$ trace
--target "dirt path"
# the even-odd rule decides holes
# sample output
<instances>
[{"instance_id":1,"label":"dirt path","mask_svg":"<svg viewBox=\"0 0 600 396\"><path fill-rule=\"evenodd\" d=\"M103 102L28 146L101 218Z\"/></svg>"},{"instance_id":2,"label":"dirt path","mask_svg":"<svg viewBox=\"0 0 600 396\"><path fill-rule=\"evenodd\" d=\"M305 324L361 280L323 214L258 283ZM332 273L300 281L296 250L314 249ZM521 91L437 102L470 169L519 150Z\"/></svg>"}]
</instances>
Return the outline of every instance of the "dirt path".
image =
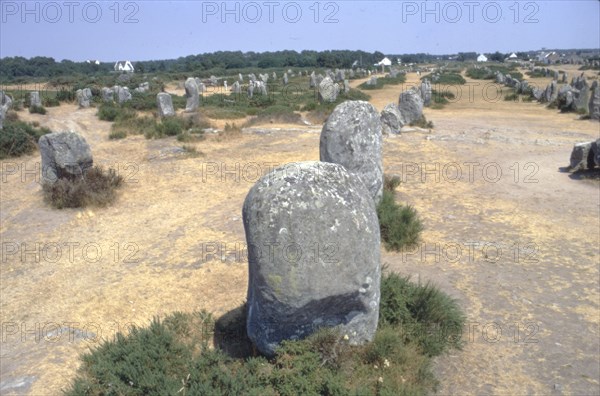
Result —
<instances>
[{"instance_id":1,"label":"dirt path","mask_svg":"<svg viewBox=\"0 0 600 396\"><path fill-rule=\"evenodd\" d=\"M600 190L597 182L573 179L557 169L567 164L573 143L598 138L598 123L581 121L531 103L487 102L476 96L473 101L461 100L441 110L426 110L426 117L435 123L435 130L384 138L384 172L399 174L404 182L397 188L399 200L416 206L425 223L422 246L404 254L381 252L390 269L438 284L445 291L458 299L468 314L464 351L439 358L435 366L441 381L440 394L568 394L599 395L599 302ZM2 162L0 231L2 239L1 290L2 353L0 386L3 394L56 394L69 383L79 363L77 356L132 323L145 325L155 316L205 309L221 316L245 300L247 281L241 208L245 195L260 173L289 162L318 159L319 128L273 129L218 142L210 139L195 144L204 155L194 158L178 155L173 149L182 145L173 139L149 141L138 135L118 141L108 141L109 123L97 120L94 109L81 110L65 105L49 109L47 116L20 114L56 130L73 129L84 135L92 147L96 163L117 167L127 180L117 203L109 208L53 211L42 202L40 185L29 171L39 165L39 154ZM377 109L398 100L398 86L369 92Z\"/></svg>"}]
</instances>

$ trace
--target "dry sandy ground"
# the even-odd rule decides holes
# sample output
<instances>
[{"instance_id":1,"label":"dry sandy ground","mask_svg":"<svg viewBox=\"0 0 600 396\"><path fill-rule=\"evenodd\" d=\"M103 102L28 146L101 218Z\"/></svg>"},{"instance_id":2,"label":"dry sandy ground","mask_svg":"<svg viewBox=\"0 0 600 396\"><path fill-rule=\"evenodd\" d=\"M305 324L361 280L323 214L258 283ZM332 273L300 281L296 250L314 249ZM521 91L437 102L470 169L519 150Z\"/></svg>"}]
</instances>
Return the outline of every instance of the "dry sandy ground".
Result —
<instances>
[{"instance_id":1,"label":"dry sandy ground","mask_svg":"<svg viewBox=\"0 0 600 396\"><path fill-rule=\"evenodd\" d=\"M401 254L382 251L383 262L389 269L434 283L459 300L468 315L464 349L439 358L436 363L442 395L599 394L599 297L600 191L598 181L578 180L558 170L567 164L573 143L599 138L599 124L549 110L538 104L481 100L481 90L475 87L472 101L464 91L461 99L441 110L426 110L426 116L436 124L432 131L415 131L384 139L384 172L400 175L404 182L397 188L397 199L416 206L425 224L420 248ZM242 248L245 240L241 216L242 202L258 174L288 162L319 159L319 127L287 126L249 129L240 137L220 141L209 139L195 144L202 155L194 158L176 152L181 144L170 138L151 142L138 135L118 141L108 141L109 123L97 120L94 109L49 108L47 116L20 114L55 130L74 129L90 142L96 163L116 167L127 181L115 205L107 208L52 210L43 201L35 170L39 163L39 154L2 162L0 232L2 237L1 292L2 351L1 368L2 394L54 395L67 386L79 364L78 355L131 324L146 325L155 316L206 309L219 316L244 303L247 284L247 261ZM399 86L369 92L377 109L398 99Z\"/></svg>"}]
</instances>

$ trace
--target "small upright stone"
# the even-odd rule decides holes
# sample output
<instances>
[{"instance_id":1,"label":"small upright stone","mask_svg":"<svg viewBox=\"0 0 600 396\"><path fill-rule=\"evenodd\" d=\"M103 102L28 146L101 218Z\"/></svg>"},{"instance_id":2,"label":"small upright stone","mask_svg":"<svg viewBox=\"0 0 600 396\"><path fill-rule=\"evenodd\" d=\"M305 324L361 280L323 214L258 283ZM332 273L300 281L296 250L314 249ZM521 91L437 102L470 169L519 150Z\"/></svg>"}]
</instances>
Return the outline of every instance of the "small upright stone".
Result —
<instances>
[{"instance_id":1,"label":"small upright stone","mask_svg":"<svg viewBox=\"0 0 600 396\"><path fill-rule=\"evenodd\" d=\"M392 103L385 106L381 113L382 129L382 134L398 134L401 132L401 128L405 125L401 114L397 104Z\"/></svg>"},{"instance_id":2,"label":"small upright stone","mask_svg":"<svg viewBox=\"0 0 600 396\"><path fill-rule=\"evenodd\" d=\"M185 112L194 112L198 110L199 104L199 92L198 87L196 81L193 77L188 77L185 82L185 91L187 99Z\"/></svg>"},{"instance_id":3,"label":"small upright stone","mask_svg":"<svg viewBox=\"0 0 600 396\"><path fill-rule=\"evenodd\" d=\"M600 86L598 81L594 81L591 87L591 93L589 103L589 114L591 119L598 120L600 121Z\"/></svg>"},{"instance_id":4,"label":"small upright stone","mask_svg":"<svg viewBox=\"0 0 600 396\"><path fill-rule=\"evenodd\" d=\"M157 101L158 113L160 118L175 116L175 112L173 107L171 95L165 92L157 93Z\"/></svg>"},{"instance_id":5,"label":"small upright stone","mask_svg":"<svg viewBox=\"0 0 600 396\"><path fill-rule=\"evenodd\" d=\"M80 108L86 108L90 106L90 103L92 99L92 93L90 89L91 88L83 88L85 89L80 89L76 91L76 97L78 104Z\"/></svg>"},{"instance_id":6,"label":"small upright stone","mask_svg":"<svg viewBox=\"0 0 600 396\"><path fill-rule=\"evenodd\" d=\"M32 91L34 92L30 92L30 107L40 107L43 105L42 104L39 92L37 91Z\"/></svg>"},{"instance_id":7,"label":"small upright stone","mask_svg":"<svg viewBox=\"0 0 600 396\"><path fill-rule=\"evenodd\" d=\"M329 77L325 77L319 85L319 95L322 101L327 102L335 102L337 98L339 91L339 86L333 82L333 80Z\"/></svg>"},{"instance_id":8,"label":"small upright stone","mask_svg":"<svg viewBox=\"0 0 600 396\"><path fill-rule=\"evenodd\" d=\"M3 129L3 124L5 117L6 119L6 114L10 108L12 104L12 100L9 95L6 94L2 91L0 91L0 129Z\"/></svg>"},{"instance_id":9,"label":"small upright stone","mask_svg":"<svg viewBox=\"0 0 600 396\"><path fill-rule=\"evenodd\" d=\"M423 105L423 100L422 100L419 92L415 89L411 89L401 93L399 99L399 110L402 116L403 123L404 125L409 124L418 120L422 117Z\"/></svg>"},{"instance_id":10,"label":"small upright stone","mask_svg":"<svg viewBox=\"0 0 600 396\"><path fill-rule=\"evenodd\" d=\"M114 101L114 93L113 89L107 87L103 87L101 90L101 94L103 102L109 103Z\"/></svg>"}]
</instances>

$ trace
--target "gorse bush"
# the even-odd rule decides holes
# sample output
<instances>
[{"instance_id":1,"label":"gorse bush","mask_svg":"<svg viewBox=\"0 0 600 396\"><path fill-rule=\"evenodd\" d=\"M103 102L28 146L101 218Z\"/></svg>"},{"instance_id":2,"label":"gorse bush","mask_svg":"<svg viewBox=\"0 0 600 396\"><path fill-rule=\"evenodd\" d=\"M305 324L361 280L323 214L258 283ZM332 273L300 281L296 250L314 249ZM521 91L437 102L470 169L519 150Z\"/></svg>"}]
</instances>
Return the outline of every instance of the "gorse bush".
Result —
<instances>
[{"instance_id":1,"label":"gorse bush","mask_svg":"<svg viewBox=\"0 0 600 396\"><path fill-rule=\"evenodd\" d=\"M384 244L388 250L400 251L403 247L410 247L414 245L418 242L423 226L415 209L410 206L404 206L398 205L395 201L393 192L388 190L384 190L382 198L377 207L377 212L380 226L381 238L384 242Z\"/></svg>"},{"instance_id":2,"label":"gorse bush","mask_svg":"<svg viewBox=\"0 0 600 396\"><path fill-rule=\"evenodd\" d=\"M53 183L44 183L43 187L44 199L56 209L92 206L105 206L113 202L116 197L116 189L120 187L123 181L122 176L118 175L113 169L109 169L107 173L100 167L97 166L87 170L83 176L72 180L64 178L59 179Z\"/></svg>"},{"instance_id":3,"label":"gorse bush","mask_svg":"<svg viewBox=\"0 0 600 396\"><path fill-rule=\"evenodd\" d=\"M43 106L30 106L29 108L29 112L33 114L39 114L44 115L48 112L47 111Z\"/></svg>"},{"instance_id":4,"label":"gorse bush","mask_svg":"<svg viewBox=\"0 0 600 396\"><path fill-rule=\"evenodd\" d=\"M82 364L70 388L66 391L66 395L92 395L115 394L140 395L290 395L426 395L435 391L437 383L431 371L431 357L462 345L460 335L465 319L456 302L432 286L415 284L393 273L382 277L379 326L373 342L360 346L349 345L337 329L323 328L305 339L281 342L273 359L248 354L235 358L218 348L210 348L212 339L226 339L230 346L233 342L231 337L237 337L239 342L245 343L249 341L245 335L245 306L233 311L236 316L215 325L208 313L175 313L162 320L155 318L147 328L134 327L128 335L117 334L114 340L105 341L90 352L82 356Z\"/></svg>"},{"instance_id":5,"label":"gorse bush","mask_svg":"<svg viewBox=\"0 0 600 396\"><path fill-rule=\"evenodd\" d=\"M5 122L2 130L0 130L0 159L4 159L10 157L14 157L31 153L36 149L39 138L43 135L52 132L47 128L43 127L39 128L27 123L18 120L16 113L10 112Z\"/></svg>"}]
</instances>

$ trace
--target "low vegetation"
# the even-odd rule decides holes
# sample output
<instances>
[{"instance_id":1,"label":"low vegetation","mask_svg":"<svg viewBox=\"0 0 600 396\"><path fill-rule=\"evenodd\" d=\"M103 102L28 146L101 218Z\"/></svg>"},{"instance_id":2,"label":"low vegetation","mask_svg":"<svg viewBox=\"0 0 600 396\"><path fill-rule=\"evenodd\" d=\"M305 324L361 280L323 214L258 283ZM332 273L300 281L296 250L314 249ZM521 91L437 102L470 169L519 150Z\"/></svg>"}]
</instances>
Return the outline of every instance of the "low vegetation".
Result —
<instances>
[{"instance_id":1,"label":"low vegetation","mask_svg":"<svg viewBox=\"0 0 600 396\"><path fill-rule=\"evenodd\" d=\"M472 67L466 70L466 75L473 79L495 80L495 73L498 72L502 73L503 75L510 74L512 78L515 78L521 80L523 79L523 74L518 71L516 65L510 64L505 65L489 65L484 68L477 67Z\"/></svg>"},{"instance_id":2,"label":"low vegetation","mask_svg":"<svg viewBox=\"0 0 600 396\"><path fill-rule=\"evenodd\" d=\"M66 395L83 395L125 394L130 395L172 395L179 394L202 395L394 395L426 395L435 391L437 383L431 370L431 358L454 348L460 348L465 317L455 301L432 285L417 284L394 273L382 276L379 326L373 342L361 346L350 346L336 329L323 328L304 340L282 342L272 360L253 354L245 329L245 306L241 307L215 322L207 312L186 313L176 312L161 320L156 317L147 328L133 327L127 335L119 333L114 340L105 341L90 352L82 356L82 364ZM217 348L210 346L216 340Z\"/></svg>"},{"instance_id":3,"label":"low vegetation","mask_svg":"<svg viewBox=\"0 0 600 396\"><path fill-rule=\"evenodd\" d=\"M33 114L39 114L44 115L48 112L47 111L44 106L35 106L35 105L29 107L29 112Z\"/></svg>"},{"instance_id":4,"label":"low vegetation","mask_svg":"<svg viewBox=\"0 0 600 396\"><path fill-rule=\"evenodd\" d=\"M400 251L404 248L411 247L418 243L423 227L422 223L415 209L409 205L405 206L396 203L394 193L395 188L400 184L399 178L391 178L384 176L384 189L382 198L377 207L377 214L379 219L381 238L387 250Z\"/></svg>"},{"instance_id":5,"label":"low vegetation","mask_svg":"<svg viewBox=\"0 0 600 396\"><path fill-rule=\"evenodd\" d=\"M48 128L35 126L33 123L28 123L18 120L18 116L13 112L9 112L6 119L2 130L0 134L0 159L19 156L31 153L36 149L39 138L43 135L51 132Z\"/></svg>"},{"instance_id":6,"label":"low vegetation","mask_svg":"<svg viewBox=\"0 0 600 396\"><path fill-rule=\"evenodd\" d=\"M43 183L44 200L56 209L71 208L76 208L90 206L107 206L115 200L116 196L116 191L122 184L123 180L122 176L118 175L114 169L108 169L107 173L100 166L95 166L87 171L83 176L75 179L60 178L55 183Z\"/></svg>"},{"instance_id":7,"label":"low vegetation","mask_svg":"<svg viewBox=\"0 0 600 396\"><path fill-rule=\"evenodd\" d=\"M462 85L466 83L466 81L460 73L454 72L443 72L438 74L434 82L433 80L433 76L430 75L422 77L421 80L429 79L433 84L438 85Z\"/></svg>"},{"instance_id":8,"label":"low vegetation","mask_svg":"<svg viewBox=\"0 0 600 396\"><path fill-rule=\"evenodd\" d=\"M400 73L395 77L378 77L376 85L370 85L366 83L368 82L363 83L358 86L361 90L375 90L380 89L387 85L398 85L406 82L406 78L405 74Z\"/></svg>"}]
</instances>

